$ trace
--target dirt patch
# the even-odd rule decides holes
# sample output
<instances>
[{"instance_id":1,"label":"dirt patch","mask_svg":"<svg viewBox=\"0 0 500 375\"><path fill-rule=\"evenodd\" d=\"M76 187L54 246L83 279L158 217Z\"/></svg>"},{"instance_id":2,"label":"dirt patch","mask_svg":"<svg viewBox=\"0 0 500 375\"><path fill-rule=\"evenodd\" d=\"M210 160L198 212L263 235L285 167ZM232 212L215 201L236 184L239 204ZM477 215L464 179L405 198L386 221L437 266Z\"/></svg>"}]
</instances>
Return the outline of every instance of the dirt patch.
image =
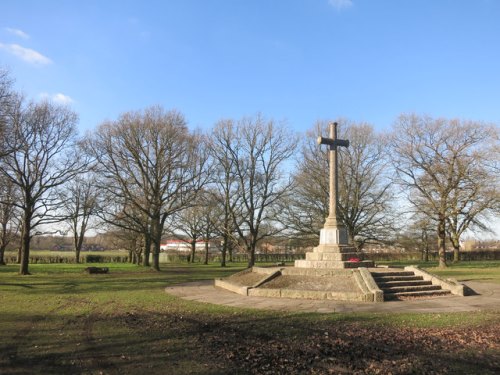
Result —
<instances>
[{"instance_id":1,"label":"dirt patch","mask_svg":"<svg viewBox=\"0 0 500 375\"><path fill-rule=\"evenodd\" d=\"M236 274L231 276L226 279L226 280L239 285L244 286L252 286L267 276L269 276L265 274L252 272L246 272L248 273Z\"/></svg>"},{"instance_id":2,"label":"dirt patch","mask_svg":"<svg viewBox=\"0 0 500 375\"><path fill-rule=\"evenodd\" d=\"M226 361L245 374L436 374L496 374L500 366L500 348L499 344L500 326L487 327L479 329L434 329L367 327L357 323L339 324L318 324L312 329L294 335L294 326L288 328L291 333L275 334L277 322L274 322L275 327L273 331L264 332L260 329L242 334L241 330L233 325L227 326L223 335L206 335L210 355L222 361Z\"/></svg>"},{"instance_id":3,"label":"dirt patch","mask_svg":"<svg viewBox=\"0 0 500 375\"><path fill-rule=\"evenodd\" d=\"M359 291L359 288L352 276L345 276L325 277L321 276L289 275L284 275L277 277L261 286L261 288L276 289L283 289L304 290L319 291L348 292Z\"/></svg>"},{"instance_id":4,"label":"dirt patch","mask_svg":"<svg viewBox=\"0 0 500 375\"><path fill-rule=\"evenodd\" d=\"M356 322L320 320L306 321L297 317L283 317L267 315L252 318L236 315L230 319L197 315L163 315L157 316L142 312L122 317L122 322L136 329L141 328L143 337L154 337L154 341L172 344L173 339L181 340L183 347L207 373L228 374L407 374L496 374L500 366L500 323L479 327L433 328L413 328L378 326ZM165 360L163 370L174 370L167 358L161 357ZM177 357L175 364L183 358ZM155 346L153 350L161 350ZM153 352L153 356L160 354Z\"/></svg>"}]
</instances>

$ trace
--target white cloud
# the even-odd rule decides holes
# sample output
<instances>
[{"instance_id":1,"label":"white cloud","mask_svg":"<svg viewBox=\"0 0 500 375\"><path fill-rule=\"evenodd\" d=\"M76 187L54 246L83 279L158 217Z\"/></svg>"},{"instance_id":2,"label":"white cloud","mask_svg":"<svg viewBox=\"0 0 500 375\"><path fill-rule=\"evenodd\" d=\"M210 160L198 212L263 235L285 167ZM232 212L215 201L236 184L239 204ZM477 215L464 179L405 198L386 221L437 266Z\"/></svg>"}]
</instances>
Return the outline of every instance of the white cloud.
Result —
<instances>
[{"instance_id":1,"label":"white cloud","mask_svg":"<svg viewBox=\"0 0 500 375\"><path fill-rule=\"evenodd\" d=\"M61 93L57 93L52 96L52 100L60 104L65 104L65 105L73 103L75 101L69 96L65 95Z\"/></svg>"},{"instance_id":2,"label":"white cloud","mask_svg":"<svg viewBox=\"0 0 500 375\"><path fill-rule=\"evenodd\" d=\"M338 10L340 10L348 8L354 5L352 0L330 0L328 1L330 5Z\"/></svg>"},{"instance_id":3,"label":"white cloud","mask_svg":"<svg viewBox=\"0 0 500 375\"><path fill-rule=\"evenodd\" d=\"M20 37L24 39L29 39L30 37L28 34L23 31L19 29L12 28L6 27L5 30L10 33L16 36Z\"/></svg>"},{"instance_id":4,"label":"white cloud","mask_svg":"<svg viewBox=\"0 0 500 375\"><path fill-rule=\"evenodd\" d=\"M43 92L39 94L40 98L52 101L58 104L67 105L74 103L74 100L69 96L62 94L63 93L50 94L46 92Z\"/></svg>"},{"instance_id":5,"label":"white cloud","mask_svg":"<svg viewBox=\"0 0 500 375\"><path fill-rule=\"evenodd\" d=\"M40 65L45 65L53 63L49 58L34 50L27 48L21 46L17 44L6 44L0 43L0 49L3 49L8 52L16 56L29 63Z\"/></svg>"}]
</instances>

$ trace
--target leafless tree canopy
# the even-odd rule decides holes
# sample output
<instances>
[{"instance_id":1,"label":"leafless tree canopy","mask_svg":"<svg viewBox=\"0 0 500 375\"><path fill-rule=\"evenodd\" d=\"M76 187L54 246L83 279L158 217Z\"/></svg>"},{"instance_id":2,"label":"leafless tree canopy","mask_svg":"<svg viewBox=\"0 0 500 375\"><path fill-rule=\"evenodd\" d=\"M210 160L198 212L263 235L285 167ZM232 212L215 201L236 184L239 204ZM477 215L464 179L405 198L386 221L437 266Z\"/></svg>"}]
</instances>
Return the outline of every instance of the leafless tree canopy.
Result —
<instances>
[{"instance_id":1,"label":"leafless tree canopy","mask_svg":"<svg viewBox=\"0 0 500 375\"><path fill-rule=\"evenodd\" d=\"M68 182L61 191L60 196L61 214L67 224L69 231L73 237L76 263L80 263L80 254L87 231L90 227L90 220L97 214L98 206L98 197L99 193L94 176L90 174L83 174Z\"/></svg>"},{"instance_id":2,"label":"leafless tree canopy","mask_svg":"<svg viewBox=\"0 0 500 375\"><path fill-rule=\"evenodd\" d=\"M22 213L22 245L21 274L28 274L29 247L33 229L43 224L58 222L60 218L55 213L58 208L58 198L55 188L70 180L80 172L84 164L76 153L77 145L76 132L77 114L66 107L53 104L48 102L24 104L23 100L18 98L9 115L9 134L4 137L7 149L12 150L2 160L0 164L0 174L14 184L20 192L20 200L15 203Z\"/></svg>"},{"instance_id":3,"label":"leafless tree canopy","mask_svg":"<svg viewBox=\"0 0 500 375\"><path fill-rule=\"evenodd\" d=\"M317 122L299 145L297 136L284 125L261 115L234 120L220 120L208 135L189 130L184 116L175 110L167 111L159 106L122 114L117 120L103 123L82 142L76 137L77 114L67 107L48 102L28 102L13 89L13 81L8 72L0 68L0 265L7 242L19 228L21 240L21 274L27 274L31 238L45 227L67 221L73 234L77 261L91 215L98 214L109 230L116 231L130 248L131 257L149 267L151 251L154 269L159 269L160 242L168 225L192 239L219 236L222 243L221 265L226 266L226 255L237 245L249 253L249 267L254 264L257 244L267 237L283 232L315 244L328 212L329 176L327 149L317 146L316 137L326 133L327 122ZM500 147L498 126L471 121L439 119L411 114L399 117L390 136L378 135L369 124L340 120L340 137L350 141L350 147L339 149L339 213L353 243L360 249L368 242L395 239L398 235L394 206L402 201L410 203L414 216L414 225L406 227L409 237L422 236L423 253L428 253L430 239L437 238L441 266L446 266L445 241L449 241L454 248L455 260L459 259L460 238L469 230L489 230L490 219L500 214ZM90 182L85 176L91 166L94 177ZM394 183L400 187L400 197L393 189Z\"/></svg>"},{"instance_id":4,"label":"leafless tree canopy","mask_svg":"<svg viewBox=\"0 0 500 375\"><path fill-rule=\"evenodd\" d=\"M142 112L129 112L122 115L118 120L101 125L88 144L89 152L96 158L101 176L101 188L117 202L122 216L135 223L144 231L146 243L144 261L148 262L150 245L153 244L153 267L159 270L159 250L163 228L168 217L190 205L197 193L203 186L205 182L206 155L202 135L190 133L182 115L175 111L166 111L160 107L151 107Z\"/></svg>"},{"instance_id":5,"label":"leafless tree canopy","mask_svg":"<svg viewBox=\"0 0 500 375\"><path fill-rule=\"evenodd\" d=\"M258 115L253 118L244 118L236 122L232 120L221 121L216 125L212 142L212 152L215 162L219 164L218 177L218 186L222 189L226 215L225 230L228 237L232 228L237 232L249 255L249 266L253 266L255 259L255 251L258 241L281 230L271 224L277 221L277 211L278 203L290 192L291 182L284 170L285 164L293 155L296 145L296 137L284 126Z\"/></svg>"},{"instance_id":6,"label":"leafless tree canopy","mask_svg":"<svg viewBox=\"0 0 500 375\"><path fill-rule=\"evenodd\" d=\"M440 266L446 266L445 251L446 225L452 223L447 229L461 231L470 225L479 223L480 215L486 213L491 206L484 204L485 200L498 205L498 176L490 173L495 169L489 164L495 157L493 153L498 146L498 129L478 122L440 119L414 115L402 115L397 122L393 136L392 147L393 162L397 172L397 182L403 187L409 202L414 206L416 211L424 213L436 221L440 256ZM459 221L466 226L459 230ZM483 187L484 184L495 187Z\"/></svg>"}]
</instances>

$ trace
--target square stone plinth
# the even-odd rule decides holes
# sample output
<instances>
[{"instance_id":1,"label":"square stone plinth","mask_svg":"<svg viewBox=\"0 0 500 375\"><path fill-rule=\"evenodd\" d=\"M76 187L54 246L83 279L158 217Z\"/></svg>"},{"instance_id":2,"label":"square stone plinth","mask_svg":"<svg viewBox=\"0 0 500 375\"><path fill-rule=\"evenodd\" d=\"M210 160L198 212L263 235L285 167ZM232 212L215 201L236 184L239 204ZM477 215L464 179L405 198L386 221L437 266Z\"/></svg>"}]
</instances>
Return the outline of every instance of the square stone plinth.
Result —
<instances>
[{"instance_id":1,"label":"square stone plinth","mask_svg":"<svg viewBox=\"0 0 500 375\"><path fill-rule=\"evenodd\" d=\"M343 227L325 227L320 230L320 245L348 245L348 239L347 230Z\"/></svg>"}]
</instances>

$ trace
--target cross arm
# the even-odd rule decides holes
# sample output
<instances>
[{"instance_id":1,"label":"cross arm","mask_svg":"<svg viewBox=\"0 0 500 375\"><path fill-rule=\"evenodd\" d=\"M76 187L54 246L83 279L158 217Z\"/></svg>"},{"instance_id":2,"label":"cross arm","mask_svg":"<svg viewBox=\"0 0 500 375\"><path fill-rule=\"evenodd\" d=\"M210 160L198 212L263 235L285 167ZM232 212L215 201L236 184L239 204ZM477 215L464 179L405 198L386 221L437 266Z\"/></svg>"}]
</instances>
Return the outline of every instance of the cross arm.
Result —
<instances>
[{"instance_id":1,"label":"cross arm","mask_svg":"<svg viewBox=\"0 0 500 375\"><path fill-rule=\"evenodd\" d=\"M345 147L349 147L349 140L336 139L336 140L329 138L322 137L318 137L317 139L317 143L320 144L324 144L328 145L332 147L339 146Z\"/></svg>"}]
</instances>

